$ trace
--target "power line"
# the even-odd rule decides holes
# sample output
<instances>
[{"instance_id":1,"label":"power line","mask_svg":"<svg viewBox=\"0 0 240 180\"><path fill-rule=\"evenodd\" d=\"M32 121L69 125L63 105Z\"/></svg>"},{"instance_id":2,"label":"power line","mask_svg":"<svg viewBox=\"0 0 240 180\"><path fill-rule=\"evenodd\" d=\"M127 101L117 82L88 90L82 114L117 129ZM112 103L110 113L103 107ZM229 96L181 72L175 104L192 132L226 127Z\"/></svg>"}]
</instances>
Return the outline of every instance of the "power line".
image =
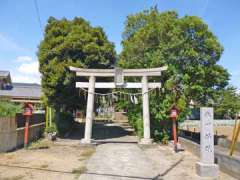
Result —
<instances>
[{"instance_id":1,"label":"power line","mask_svg":"<svg viewBox=\"0 0 240 180\"><path fill-rule=\"evenodd\" d=\"M40 28L40 29L43 34L43 28L41 20L40 15L38 4L37 0L34 0L35 10L36 8L37 17Z\"/></svg>"}]
</instances>

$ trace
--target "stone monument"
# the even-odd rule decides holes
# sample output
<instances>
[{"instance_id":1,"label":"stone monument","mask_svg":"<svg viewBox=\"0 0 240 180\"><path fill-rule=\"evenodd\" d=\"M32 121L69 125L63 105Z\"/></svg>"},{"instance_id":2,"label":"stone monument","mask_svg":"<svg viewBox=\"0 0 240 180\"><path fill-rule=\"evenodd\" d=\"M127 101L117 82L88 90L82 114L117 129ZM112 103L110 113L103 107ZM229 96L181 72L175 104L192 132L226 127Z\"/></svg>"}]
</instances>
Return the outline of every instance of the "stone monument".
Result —
<instances>
[{"instance_id":1,"label":"stone monument","mask_svg":"<svg viewBox=\"0 0 240 180\"><path fill-rule=\"evenodd\" d=\"M213 108L204 107L200 109L200 157L200 162L196 162L196 171L199 176L204 177L218 177L219 169L218 165L214 163L214 140L213 121Z\"/></svg>"}]
</instances>

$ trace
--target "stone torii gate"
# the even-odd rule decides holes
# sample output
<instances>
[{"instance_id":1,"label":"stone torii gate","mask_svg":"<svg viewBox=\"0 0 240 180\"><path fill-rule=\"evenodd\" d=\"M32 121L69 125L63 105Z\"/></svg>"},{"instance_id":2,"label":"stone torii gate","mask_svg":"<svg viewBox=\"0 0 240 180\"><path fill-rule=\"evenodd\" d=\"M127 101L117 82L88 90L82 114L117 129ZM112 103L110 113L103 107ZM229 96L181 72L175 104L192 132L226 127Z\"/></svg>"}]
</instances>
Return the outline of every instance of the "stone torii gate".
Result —
<instances>
[{"instance_id":1,"label":"stone torii gate","mask_svg":"<svg viewBox=\"0 0 240 180\"><path fill-rule=\"evenodd\" d=\"M150 124L149 101L149 88L160 88L162 83L148 83L148 76L161 76L161 72L167 69L166 65L165 67L147 69L122 69L118 68L114 69L85 69L73 67L69 67L71 71L76 72L76 76L89 77L89 82L76 82L76 88L88 88L87 106L85 130L84 139L81 140L82 143L89 144L93 141L91 140L92 134L92 128L94 108L94 98L95 88L142 88L143 106L143 112L144 132L144 136L139 143L146 144L151 144L152 140L150 134ZM142 77L142 83L132 82L128 82L124 83L124 77ZM95 82L97 77L114 77L116 82Z\"/></svg>"}]
</instances>

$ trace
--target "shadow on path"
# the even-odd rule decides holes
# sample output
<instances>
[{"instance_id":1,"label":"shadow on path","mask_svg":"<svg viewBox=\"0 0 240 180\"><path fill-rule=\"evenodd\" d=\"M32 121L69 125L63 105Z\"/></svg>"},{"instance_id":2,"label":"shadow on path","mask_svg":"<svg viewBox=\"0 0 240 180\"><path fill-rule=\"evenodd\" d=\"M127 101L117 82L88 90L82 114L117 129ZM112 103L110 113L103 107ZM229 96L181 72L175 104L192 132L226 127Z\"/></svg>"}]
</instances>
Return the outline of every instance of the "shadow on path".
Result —
<instances>
[{"instance_id":1,"label":"shadow on path","mask_svg":"<svg viewBox=\"0 0 240 180\"><path fill-rule=\"evenodd\" d=\"M121 143L121 141L115 141L114 139L130 135L132 133L126 130L122 127L116 124L112 123L106 123L98 122L94 122L92 132L92 138L95 140L100 142L101 143L110 143L108 142L115 143ZM63 138L64 139L80 140L81 139L84 137L85 123L83 123L75 122L75 123L72 130L68 135L67 137ZM127 143L131 143L132 142L125 142ZM106 140L110 140L110 141L104 141ZM122 141L123 144L125 141ZM111 139L113 139L112 142Z\"/></svg>"}]
</instances>

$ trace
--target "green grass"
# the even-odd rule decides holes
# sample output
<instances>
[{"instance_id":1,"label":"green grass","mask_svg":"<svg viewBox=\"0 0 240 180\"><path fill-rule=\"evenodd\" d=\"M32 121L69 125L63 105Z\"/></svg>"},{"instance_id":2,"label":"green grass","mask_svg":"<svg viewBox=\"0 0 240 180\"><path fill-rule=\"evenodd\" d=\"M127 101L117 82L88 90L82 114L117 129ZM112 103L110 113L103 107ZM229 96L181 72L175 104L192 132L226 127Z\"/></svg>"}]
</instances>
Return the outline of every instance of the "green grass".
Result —
<instances>
[{"instance_id":1,"label":"green grass","mask_svg":"<svg viewBox=\"0 0 240 180\"><path fill-rule=\"evenodd\" d=\"M40 165L40 168L47 168L48 166L48 164L47 164Z\"/></svg>"},{"instance_id":2,"label":"green grass","mask_svg":"<svg viewBox=\"0 0 240 180\"><path fill-rule=\"evenodd\" d=\"M38 140L34 142L30 143L30 145L28 147L29 150L43 149L47 149L50 148L51 144L51 142L47 140L43 139L39 139L41 140Z\"/></svg>"},{"instance_id":3,"label":"green grass","mask_svg":"<svg viewBox=\"0 0 240 180\"><path fill-rule=\"evenodd\" d=\"M72 173L76 174L80 174L79 175L84 173L85 171L86 173L87 168L85 166L81 166L81 167L76 168L72 170Z\"/></svg>"},{"instance_id":4,"label":"green grass","mask_svg":"<svg viewBox=\"0 0 240 180\"><path fill-rule=\"evenodd\" d=\"M72 170L72 173L76 175L75 178L75 179L79 179L80 175L86 172L87 170L88 169L84 166L81 166Z\"/></svg>"},{"instance_id":5,"label":"green grass","mask_svg":"<svg viewBox=\"0 0 240 180\"><path fill-rule=\"evenodd\" d=\"M83 158L87 159L88 158L94 153L95 153L95 148L86 148L86 150L85 148L83 152L81 152L80 157Z\"/></svg>"},{"instance_id":6,"label":"green grass","mask_svg":"<svg viewBox=\"0 0 240 180\"><path fill-rule=\"evenodd\" d=\"M95 148L91 147L88 147L84 148L82 152L81 152L78 160L81 161L83 161L87 159L91 156L92 156L93 153L95 153ZM86 166L84 165L82 166L81 166L72 170L72 173L76 174L75 179L78 179L80 175L86 172L87 170Z\"/></svg>"}]
</instances>

